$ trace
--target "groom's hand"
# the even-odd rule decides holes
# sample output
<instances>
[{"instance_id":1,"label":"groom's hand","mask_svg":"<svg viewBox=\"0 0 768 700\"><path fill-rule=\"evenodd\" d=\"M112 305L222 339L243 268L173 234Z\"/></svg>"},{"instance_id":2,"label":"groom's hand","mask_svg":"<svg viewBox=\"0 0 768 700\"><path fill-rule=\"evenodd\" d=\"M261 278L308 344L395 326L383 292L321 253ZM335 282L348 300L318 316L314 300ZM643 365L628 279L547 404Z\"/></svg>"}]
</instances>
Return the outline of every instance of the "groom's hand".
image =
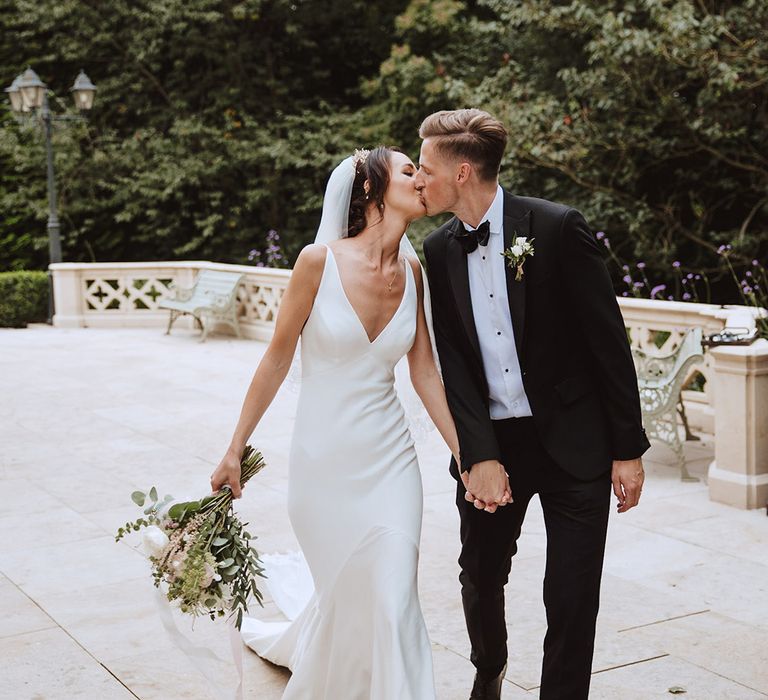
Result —
<instances>
[{"instance_id":1,"label":"groom's hand","mask_svg":"<svg viewBox=\"0 0 768 700\"><path fill-rule=\"evenodd\" d=\"M491 513L495 512L498 506L502 506L512 501L511 491L507 474L502 464L495 460L488 460L473 464L468 474L462 472L461 477L467 491L464 498L472 503L476 508L485 510Z\"/></svg>"},{"instance_id":2,"label":"groom's hand","mask_svg":"<svg viewBox=\"0 0 768 700\"><path fill-rule=\"evenodd\" d=\"M637 505L640 498L644 481L644 471L641 458L623 461L614 459L612 469L612 481L614 493L618 500L617 509L619 513L625 512Z\"/></svg>"}]
</instances>

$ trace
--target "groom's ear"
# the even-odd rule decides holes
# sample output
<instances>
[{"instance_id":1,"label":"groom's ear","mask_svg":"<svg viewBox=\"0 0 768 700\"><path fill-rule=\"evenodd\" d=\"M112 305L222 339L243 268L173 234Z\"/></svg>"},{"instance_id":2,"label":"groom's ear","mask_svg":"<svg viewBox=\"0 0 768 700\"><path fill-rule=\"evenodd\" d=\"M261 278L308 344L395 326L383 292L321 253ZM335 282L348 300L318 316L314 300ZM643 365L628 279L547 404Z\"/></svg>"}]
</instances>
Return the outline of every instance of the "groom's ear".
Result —
<instances>
[{"instance_id":1,"label":"groom's ear","mask_svg":"<svg viewBox=\"0 0 768 700\"><path fill-rule=\"evenodd\" d=\"M456 173L456 180L458 183L462 183L466 182L469 178L472 171L472 165L466 162L461 162L458 166Z\"/></svg>"}]
</instances>

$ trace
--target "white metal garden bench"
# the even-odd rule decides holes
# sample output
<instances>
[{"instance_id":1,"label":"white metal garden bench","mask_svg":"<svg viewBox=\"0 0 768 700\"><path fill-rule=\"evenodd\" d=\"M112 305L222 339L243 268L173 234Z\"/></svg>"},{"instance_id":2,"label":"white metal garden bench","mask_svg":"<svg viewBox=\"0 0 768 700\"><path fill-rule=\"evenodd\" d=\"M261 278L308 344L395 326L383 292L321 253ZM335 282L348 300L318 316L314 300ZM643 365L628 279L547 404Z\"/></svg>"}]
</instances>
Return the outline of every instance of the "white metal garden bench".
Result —
<instances>
[{"instance_id":1,"label":"white metal garden bench","mask_svg":"<svg viewBox=\"0 0 768 700\"><path fill-rule=\"evenodd\" d=\"M205 341L212 324L218 321L226 323L233 327L238 338L241 336L237 314L238 310L237 291L243 277L241 273L201 270L193 286L189 288L182 287L174 283L170 286L174 296L159 303L159 307L170 309L170 315L166 334L170 333L173 324L178 317L185 314L192 315L202 332L200 342Z\"/></svg>"},{"instance_id":2,"label":"white metal garden bench","mask_svg":"<svg viewBox=\"0 0 768 700\"><path fill-rule=\"evenodd\" d=\"M693 365L703 360L702 339L702 332L700 328L694 328L687 333L676 350L670 354L661 356L651 355L637 348L631 348L636 367L643 420L648 438L656 439L668 445L676 454L683 481L698 481L697 477L691 476L687 469L677 422L677 407L681 390Z\"/></svg>"}]
</instances>

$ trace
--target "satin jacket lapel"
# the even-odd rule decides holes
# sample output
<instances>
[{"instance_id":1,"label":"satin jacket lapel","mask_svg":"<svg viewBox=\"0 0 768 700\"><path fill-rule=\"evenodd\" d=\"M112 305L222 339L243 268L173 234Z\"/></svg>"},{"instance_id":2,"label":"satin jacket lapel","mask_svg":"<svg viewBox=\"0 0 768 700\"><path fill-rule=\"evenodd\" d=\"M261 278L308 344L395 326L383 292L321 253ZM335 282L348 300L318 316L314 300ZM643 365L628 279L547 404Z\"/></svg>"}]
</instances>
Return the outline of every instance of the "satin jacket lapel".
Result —
<instances>
[{"instance_id":1,"label":"satin jacket lapel","mask_svg":"<svg viewBox=\"0 0 768 700\"><path fill-rule=\"evenodd\" d=\"M470 342L478 358L482 362L480 348L471 303L467 259L462 247L453 235L456 228L461 225L458 219L454 219L453 225L448 234L446 257L449 279L459 314Z\"/></svg>"},{"instance_id":2,"label":"satin jacket lapel","mask_svg":"<svg viewBox=\"0 0 768 700\"><path fill-rule=\"evenodd\" d=\"M513 326L518 357L522 362L522 352L525 329L526 299L526 275L519 281L515 281L515 271L505 261L506 281L510 311ZM508 249L513 243L517 236L530 238L531 230L531 210L525 208L517 201L515 197L505 190L504 195L504 250Z\"/></svg>"}]
</instances>

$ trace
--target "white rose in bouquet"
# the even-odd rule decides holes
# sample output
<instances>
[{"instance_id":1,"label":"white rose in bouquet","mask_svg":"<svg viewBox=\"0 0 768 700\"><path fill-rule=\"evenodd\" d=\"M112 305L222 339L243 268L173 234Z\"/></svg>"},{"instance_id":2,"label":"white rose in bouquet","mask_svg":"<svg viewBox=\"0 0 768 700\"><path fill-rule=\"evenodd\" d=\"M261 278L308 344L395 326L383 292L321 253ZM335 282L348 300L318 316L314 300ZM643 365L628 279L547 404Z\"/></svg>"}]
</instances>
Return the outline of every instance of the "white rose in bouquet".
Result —
<instances>
[{"instance_id":1,"label":"white rose in bouquet","mask_svg":"<svg viewBox=\"0 0 768 700\"><path fill-rule=\"evenodd\" d=\"M169 539L165 533L158 526L152 525L144 529L142 540L143 546L146 553L150 556L155 557L159 557L165 549L169 543Z\"/></svg>"}]
</instances>

